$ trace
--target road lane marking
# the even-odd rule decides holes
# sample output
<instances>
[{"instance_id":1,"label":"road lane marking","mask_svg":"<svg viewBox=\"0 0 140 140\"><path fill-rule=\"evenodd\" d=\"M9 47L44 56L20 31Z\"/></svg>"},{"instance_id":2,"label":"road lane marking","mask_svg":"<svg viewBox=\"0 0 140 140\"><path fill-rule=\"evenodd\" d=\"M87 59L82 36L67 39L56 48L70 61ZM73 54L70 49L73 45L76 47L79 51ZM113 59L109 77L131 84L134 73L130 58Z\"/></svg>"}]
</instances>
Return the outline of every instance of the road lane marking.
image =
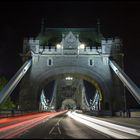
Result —
<instances>
[{"instance_id":1,"label":"road lane marking","mask_svg":"<svg viewBox=\"0 0 140 140\"><path fill-rule=\"evenodd\" d=\"M59 129L60 121L64 119L64 116L60 118L57 122L52 128L49 132L49 135L53 132L55 128L57 127L57 129L60 135L61 133L62 135L60 128ZM54 134L55 133L53 133L53 134Z\"/></svg>"},{"instance_id":2,"label":"road lane marking","mask_svg":"<svg viewBox=\"0 0 140 140\"><path fill-rule=\"evenodd\" d=\"M49 135L50 135L53 131L55 127L55 126L50 130Z\"/></svg>"},{"instance_id":3,"label":"road lane marking","mask_svg":"<svg viewBox=\"0 0 140 140\"><path fill-rule=\"evenodd\" d=\"M59 126L59 122L58 121L55 125L55 126Z\"/></svg>"},{"instance_id":4,"label":"road lane marking","mask_svg":"<svg viewBox=\"0 0 140 140\"><path fill-rule=\"evenodd\" d=\"M60 128L58 126L58 131L60 135L61 133Z\"/></svg>"}]
</instances>

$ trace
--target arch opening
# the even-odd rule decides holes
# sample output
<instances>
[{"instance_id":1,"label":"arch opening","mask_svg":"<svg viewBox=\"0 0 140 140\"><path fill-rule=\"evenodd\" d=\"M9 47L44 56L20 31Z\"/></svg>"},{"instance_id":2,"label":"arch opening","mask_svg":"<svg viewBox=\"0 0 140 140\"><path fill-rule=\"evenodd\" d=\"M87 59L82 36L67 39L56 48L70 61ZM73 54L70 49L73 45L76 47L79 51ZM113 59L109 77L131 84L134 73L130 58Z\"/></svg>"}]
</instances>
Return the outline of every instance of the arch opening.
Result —
<instances>
[{"instance_id":1,"label":"arch opening","mask_svg":"<svg viewBox=\"0 0 140 140\"><path fill-rule=\"evenodd\" d=\"M105 100L104 95L105 97L105 92L100 85L96 80L86 75L81 74L77 73L71 74L73 73L66 73L62 74L51 76L47 78L40 83L40 87L38 91L38 102L39 102L41 90L47 88L48 84L54 81L53 89L51 97L46 94L46 99L47 101L49 97L49 105L48 110L53 110L66 109L78 109L86 111L99 111L106 108L105 107L104 104ZM88 88L92 89L91 93L88 92L90 91ZM71 101L71 103L66 103L66 101ZM76 99L75 96L78 96ZM78 94L79 92L79 96Z\"/></svg>"},{"instance_id":2,"label":"arch opening","mask_svg":"<svg viewBox=\"0 0 140 140\"><path fill-rule=\"evenodd\" d=\"M30 104L29 108L33 110L38 110L40 106L40 96L42 91L48 84L50 82L54 80L55 81L65 79L67 76L69 80L69 78L72 77L79 80L79 81L83 81L84 80L88 82L96 88L99 96L97 96L97 99L100 99L101 104L96 108L101 108L101 111L106 111L107 109L110 113L111 111L111 100L110 96L112 91L110 90L112 86L110 80L104 78L107 78L101 75L100 71L91 70L84 67L72 67L66 66L64 67L50 67L50 69L45 71L43 68L41 73L34 74L31 70L31 74L30 79L34 82L29 85L27 90L27 88L26 87L26 92L22 91L25 93L23 97L24 97L24 100L21 97L22 100L20 101L24 101L25 100L28 101L28 104ZM27 101L25 105L25 102L21 102L21 108L26 109L27 107ZM105 103L109 104L109 109L105 104ZM62 105L62 103L58 108L60 109ZM78 106L77 104L77 108L80 108L79 104ZM90 104L89 100L87 104L89 105ZM61 100L61 104L63 101L64 100ZM32 92L32 94L28 94L31 92ZM91 103L93 102L92 100ZM50 104L52 103L51 101ZM21 95L23 95L22 93ZM87 102L86 100L85 102ZM53 105L52 107L54 107ZM55 90L55 87L54 88ZM93 101L93 98L92 99Z\"/></svg>"}]
</instances>

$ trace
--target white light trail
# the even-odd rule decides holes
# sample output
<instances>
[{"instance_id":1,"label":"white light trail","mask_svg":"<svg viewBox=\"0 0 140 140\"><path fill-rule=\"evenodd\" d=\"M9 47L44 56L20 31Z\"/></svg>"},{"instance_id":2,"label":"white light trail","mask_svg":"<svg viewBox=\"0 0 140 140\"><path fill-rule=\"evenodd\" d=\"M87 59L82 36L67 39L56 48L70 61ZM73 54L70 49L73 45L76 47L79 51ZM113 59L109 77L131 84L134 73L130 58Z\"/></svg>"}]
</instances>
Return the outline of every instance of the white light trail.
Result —
<instances>
[{"instance_id":1,"label":"white light trail","mask_svg":"<svg viewBox=\"0 0 140 140\"><path fill-rule=\"evenodd\" d=\"M135 129L130 128L114 124L100 120L93 118L80 114L78 114L74 112L73 113L69 112L68 113L67 112L68 116L76 120L76 121L80 121L79 122L89 126L92 128L102 132L103 133L104 133L115 138L125 139L132 138L136 138L140 137L140 132L139 132Z\"/></svg>"}]
</instances>

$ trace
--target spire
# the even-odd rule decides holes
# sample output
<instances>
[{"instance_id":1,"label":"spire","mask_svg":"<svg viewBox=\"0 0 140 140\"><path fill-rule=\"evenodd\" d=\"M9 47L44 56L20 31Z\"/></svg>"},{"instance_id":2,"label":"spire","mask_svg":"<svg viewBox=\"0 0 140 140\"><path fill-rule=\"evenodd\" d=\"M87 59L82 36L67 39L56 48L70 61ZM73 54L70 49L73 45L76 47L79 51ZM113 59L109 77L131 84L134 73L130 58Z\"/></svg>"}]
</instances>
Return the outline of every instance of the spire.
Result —
<instances>
[{"instance_id":1,"label":"spire","mask_svg":"<svg viewBox=\"0 0 140 140\"><path fill-rule=\"evenodd\" d=\"M41 26L41 33L44 33L44 26L45 22L43 17L42 19Z\"/></svg>"},{"instance_id":2,"label":"spire","mask_svg":"<svg viewBox=\"0 0 140 140\"><path fill-rule=\"evenodd\" d=\"M97 31L99 35L100 33L100 19L98 17L97 22Z\"/></svg>"}]
</instances>

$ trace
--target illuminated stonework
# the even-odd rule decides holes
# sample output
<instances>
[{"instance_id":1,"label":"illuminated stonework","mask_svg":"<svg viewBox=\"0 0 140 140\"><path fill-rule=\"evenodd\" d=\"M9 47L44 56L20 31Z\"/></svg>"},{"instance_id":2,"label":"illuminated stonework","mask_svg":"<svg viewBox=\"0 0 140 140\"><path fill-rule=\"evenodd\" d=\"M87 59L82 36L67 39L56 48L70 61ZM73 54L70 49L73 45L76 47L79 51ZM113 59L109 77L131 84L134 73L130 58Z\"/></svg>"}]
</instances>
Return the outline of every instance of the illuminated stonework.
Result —
<instances>
[{"instance_id":1,"label":"illuminated stonework","mask_svg":"<svg viewBox=\"0 0 140 140\"><path fill-rule=\"evenodd\" d=\"M113 103L113 109L118 109L122 103L123 89L124 88L122 84L112 72L108 64L109 57L113 57L116 61L122 68L123 64L122 41L118 38L110 38L106 39L102 36L96 43L97 38L97 34L95 28L47 28L45 33L41 33L35 38L24 39L23 56L24 61L30 57L32 58L32 66L30 70L24 78L21 84L20 99L21 106L26 109L26 105L23 104L25 100L29 101L31 109L38 109L38 97L41 91L45 87L43 87L46 83L46 81L52 77L54 78L60 75L72 75L77 76L82 79L87 80L94 84L99 92L102 99L100 105L102 110L110 110Z\"/></svg>"}]
</instances>

